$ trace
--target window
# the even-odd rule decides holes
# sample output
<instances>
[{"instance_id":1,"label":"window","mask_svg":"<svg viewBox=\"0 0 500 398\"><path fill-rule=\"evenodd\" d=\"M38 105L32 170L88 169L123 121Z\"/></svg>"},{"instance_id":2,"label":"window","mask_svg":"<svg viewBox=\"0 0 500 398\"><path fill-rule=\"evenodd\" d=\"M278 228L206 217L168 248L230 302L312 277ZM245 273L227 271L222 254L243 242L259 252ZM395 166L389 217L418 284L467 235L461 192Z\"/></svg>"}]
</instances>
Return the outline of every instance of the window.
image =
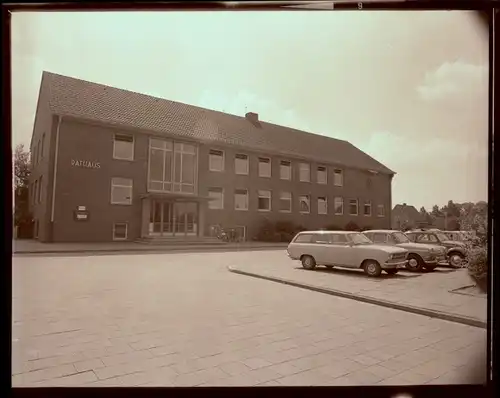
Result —
<instances>
[{"instance_id":1,"label":"window","mask_svg":"<svg viewBox=\"0 0 500 398\"><path fill-rule=\"evenodd\" d=\"M34 183L33 200L34 205L36 202L36 201L38 194L38 181L37 179Z\"/></svg>"},{"instance_id":2,"label":"window","mask_svg":"<svg viewBox=\"0 0 500 398\"><path fill-rule=\"evenodd\" d=\"M335 169L334 172L334 185L337 186L343 186L343 170L339 169Z\"/></svg>"},{"instance_id":3,"label":"window","mask_svg":"<svg viewBox=\"0 0 500 398\"><path fill-rule=\"evenodd\" d=\"M335 215L343 215L343 198L341 197L335 197L334 199Z\"/></svg>"},{"instance_id":4,"label":"window","mask_svg":"<svg viewBox=\"0 0 500 398\"><path fill-rule=\"evenodd\" d=\"M374 233L372 237L368 237L375 243L387 243L387 235L382 233Z\"/></svg>"},{"instance_id":5,"label":"window","mask_svg":"<svg viewBox=\"0 0 500 398\"><path fill-rule=\"evenodd\" d=\"M148 190L152 191L169 192L195 193L195 185L197 158L197 149L195 145L154 138L150 138L149 147L149 173Z\"/></svg>"},{"instance_id":6,"label":"window","mask_svg":"<svg viewBox=\"0 0 500 398\"><path fill-rule=\"evenodd\" d=\"M268 158L259 157L258 160L258 165L259 177L271 177L271 160L272 159Z\"/></svg>"},{"instance_id":7,"label":"window","mask_svg":"<svg viewBox=\"0 0 500 398\"><path fill-rule=\"evenodd\" d=\"M41 155L42 160L44 156L44 155L45 133L43 133L41 143L41 149L40 151Z\"/></svg>"},{"instance_id":8,"label":"window","mask_svg":"<svg viewBox=\"0 0 500 398\"><path fill-rule=\"evenodd\" d=\"M249 160L247 155L243 154L236 154L235 157L235 173L237 174L244 175L248 175L249 173Z\"/></svg>"},{"instance_id":9,"label":"window","mask_svg":"<svg viewBox=\"0 0 500 398\"><path fill-rule=\"evenodd\" d=\"M212 199L208 202L208 208L211 209L223 209L224 207L224 200L223 189L221 188L209 188L208 193L208 197Z\"/></svg>"},{"instance_id":10,"label":"window","mask_svg":"<svg viewBox=\"0 0 500 398\"><path fill-rule=\"evenodd\" d=\"M292 172L291 163L290 161L286 161L282 160L281 162L280 160L280 179L287 180L291 180L291 176Z\"/></svg>"},{"instance_id":11,"label":"window","mask_svg":"<svg viewBox=\"0 0 500 398\"><path fill-rule=\"evenodd\" d=\"M128 224L126 223L115 223L113 226L113 240L125 240L127 239L128 231Z\"/></svg>"},{"instance_id":12,"label":"window","mask_svg":"<svg viewBox=\"0 0 500 398\"><path fill-rule=\"evenodd\" d=\"M304 233L300 234L295 238L294 243L309 243L313 240L314 236L311 234Z\"/></svg>"},{"instance_id":13,"label":"window","mask_svg":"<svg viewBox=\"0 0 500 398\"><path fill-rule=\"evenodd\" d=\"M115 134L114 139L113 158L123 160L134 160L134 137L130 135L119 134Z\"/></svg>"},{"instance_id":14,"label":"window","mask_svg":"<svg viewBox=\"0 0 500 398\"><path fill-rule=\"evenodd\" d=\"M364 203L363 214L366 216L370 216L372 215L371 206L371 201L365 201Z\"/></svg>"},{"instance_id":15,"label":"window","mask_svg":"<svg viewBox=\"0 0 500 398\"><path fill-rule=\"evenodd\" d=\"M299 198L299 205L300 213L310 213L310 196L308 195L301 195Z\"/></svg>"},{"instance_id":16,"label":"window","mask_svg":"<svg viewBox=\"0 0 500 398\"><path fill-rule=\"evenodd\" d=\"M318 214L327 214L327 198L325 197L318 197L317 202L318 210Z\"/></svg>"},{"instance_id":17,"label":"window","mask_svg":"<svg viewBox=\"0 0 500 398\"><path fill-rule=\"evenodd\" d=\"M258 210L261 211L270 211L271 209L271 191L263 190L259 190L258 193Z\"/></svg>"},{"instance_id":18,"label":"window","mask_svg":"<svg viewBox=\"0 0 500 398\"><path fill-rule=\"evenodd\" d=\"M173 168L174 172L173 191L175 192L190 193L195 193L196 154L196 147L191 144L175 142L174 145L174 163ZM165 175L171 166L165 162Z\"/></svg>"},{"instance_id":19,"label":"window","mask_svg":"<svg viewBox=\"0 0 500 398\"><path fill-rule=\"evenodd\" d=\"M331 243L336 244L346 244L347 242L347 238L345 234L331 234Z\"/></svg>"},{"instance_id":20,"label":"window","mask_svg":"<svg viewBox=\"0 0 500 398\"><path fill-rule=\"evenodd\" d=\"M327 168L323 166L318 166L317 169L317 183L320 184L327 184Z\"/></svg>"},{"instance_id":21,"label":"window","mask_svg":"<svg viewBox=\"0 0 500 398\"><path fill-rule=\"evenodd\" d=\"M357 216L358 214L358 200L356 199L353 199L349 200L349 215L352 215Z\"/></svg>"},{"instance_id":22,"label":"window","mask_svg":"<svg viewBox=\"0 0 500 398\"><path fill-rule=\"evenodd\" d=\"M43 183L42 185L43 180L43 176L40 176L39 181L38 193L38 197L37 199L38 203L41 203L42 197Z\"/></svg>"},{"instance_id":23,"label":"window","mask_svg":"<svg viewBox=\"0 0 500 398\"><path fill-rule=\"evenodd\" d=\"M111 203L115 204L132 205L132 197L133 183L132 179L113 177L111 183Z\"/></svg>"},{"instance_id":24,"label":"window","mask_svg":"<svg viewBox=\"0 0 500 398\"><path fill-rule=\"evenodd\" d=\"M324 244L328 244L331 243L331 239L330 235L325 233L320 233L322 234L315 234L312 239L312 243Z\"/></svg>"},{"instance_id":25,"label":"window","mask_svg":"<svg viewBox=\"0 0 500 398\"><path fill-rule=\"evenodd\" d=\"M299 180L302 182L310 182L310 165L307 163L300 163L299 168Z\"/></svg>"},{"instance_id":26,"label":"window","mask_svg":"<svg viewBox=\"0 0 500 398\"><path fill-rule=\"evenodd\" d=\"M279 207L280 212L291 212L292 210L292 196L291 192L281 192L280 195L280 209Z\"/></svg>"},{"instance_id":27,"label":"window","mask_svg":"<svg viewBox=\"0 0 500 398\"><path fill-rule=\"evenodd\" d=\"M34 238L37 239L39 234L39 220L37 219L35 219L34 224Z\"/></svg>"},{"instance_id":28,"label":"window","mask_svg":"<svg viewBox=\"0 0 500 398\"><path fill-rule=\"evenodd\" d=\"M248 210L248 190L244 189L236 189L235 192L235 210Z\"/></svg>"},{"instance_id":29,"label":"window","mask_svg":"<svg viewBox=\"0 0 500 398\"><path fill-rule=\"evenodd\" d=\"M377 208L377 213L378 217L384 217L385 215L385 209L384 205L378 205Z\"/></svg>"},{"instance_id":30,"label":"window","mask_svg":"<svg viewBox=\"0 0 500 398\"><path fill-rule=\"evenodd\" d=\"M216 172L220 172L224 171L224 152L220 150L210 150L209 153L209 170L212 171Z\"/></svg>"},{"instance_id":31,"label":"window","mask_svg":"<svg viewBox=\"0 0 500 398\"><path fill-rule=\"evenodd\" d=\"M37 161L38 145L35 145L34 150L32 154L33 155L33 159L32 163L34 167L35 165L36 167Z\"/></svg>"},{"instance_id":32,"label":"window","mask_svg":"<svg viewBox=\"0 0 500 398\"><path fill-rule=\"evenodd\" d=\"M37 155L37 163L39 163L41 159L41 144L39 140L39 143L37 147L38 152Z\"/></svg>"}]
</instances>

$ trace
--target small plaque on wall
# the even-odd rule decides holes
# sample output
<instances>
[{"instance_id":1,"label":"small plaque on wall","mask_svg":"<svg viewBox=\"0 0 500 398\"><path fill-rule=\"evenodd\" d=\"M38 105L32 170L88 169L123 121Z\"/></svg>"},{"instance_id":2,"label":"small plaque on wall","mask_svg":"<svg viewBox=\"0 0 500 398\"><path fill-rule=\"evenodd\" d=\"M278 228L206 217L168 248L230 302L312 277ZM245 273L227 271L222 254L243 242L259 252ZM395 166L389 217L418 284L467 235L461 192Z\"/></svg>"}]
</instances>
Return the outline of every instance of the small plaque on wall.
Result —
<instances>
[{"instance_id":1,"label":"small plaque on wall","mask_svg":"<svg viewBox=\"0 0 500 398\"><path fill-rule=\"evenodd\" d=\"M89 212L87 211L80 211L78 210L74 212L74 217L75 221L88 221L89 217Z\"/></svg>"}]
</instances>

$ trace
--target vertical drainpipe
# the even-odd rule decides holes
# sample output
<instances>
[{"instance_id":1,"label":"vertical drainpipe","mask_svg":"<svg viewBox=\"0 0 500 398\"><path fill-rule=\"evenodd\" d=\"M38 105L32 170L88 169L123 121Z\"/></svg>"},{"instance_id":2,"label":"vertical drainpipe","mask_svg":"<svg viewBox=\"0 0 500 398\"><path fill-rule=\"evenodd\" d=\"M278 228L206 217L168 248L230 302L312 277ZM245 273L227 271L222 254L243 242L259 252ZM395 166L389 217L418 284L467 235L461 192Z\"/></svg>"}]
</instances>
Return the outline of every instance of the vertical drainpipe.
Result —
<instances>
[{"instance_id":1,"label":"vertical drainpipe","mask_svg":"<svg viewBox=\"0 0 500 398\"><path fill-rule=\"evenodd\" d=\"M54 162L53 178L52 193L52 202L51 213L52 233L53 231L53 227L55 211L56 186L57 180L58 153L59 145L59 135L62 118L59 114L58 119L56 131L55 157Z\"/></svg>"}]
</instances>

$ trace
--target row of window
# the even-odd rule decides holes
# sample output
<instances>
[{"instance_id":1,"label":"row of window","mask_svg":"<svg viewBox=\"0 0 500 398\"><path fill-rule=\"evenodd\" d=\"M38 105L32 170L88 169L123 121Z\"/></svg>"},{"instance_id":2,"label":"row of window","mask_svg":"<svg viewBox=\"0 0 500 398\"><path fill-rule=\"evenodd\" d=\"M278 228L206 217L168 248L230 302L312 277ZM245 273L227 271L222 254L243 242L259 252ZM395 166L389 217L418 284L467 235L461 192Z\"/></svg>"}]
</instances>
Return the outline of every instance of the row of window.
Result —
<instances>
[{"instance_id":1,"label":"row of window","mask_svg":"<svg viewBox=\"0 0 500 398\"><path fill-rule=\"evenodd\" d=\"M208 194L211 200L208 204L209 209L224 209L224 188L213 187L215 188L209 188ZM244 211L249 210L249 191L246 189L234 189L234 209ZM268 190L257 190L257 210L262 211L272 211L272 191ZM280 192L278 212L291 213L293 209L292 192ZM311 195L298 195L298 203L300 213L309 214L311 211ZM327 197L319 196L317 199L317 210L318 214L329 214ZM340 197L334 197L334 208L333 215L344 215L344 198ZM349 199L348 204L348 214L355 216L359 215L359 203L358 199ZM363 201L362 214L366 216L372 216L372 205L371 201ZM385 217L385 208L382 203L377 206L377 217Z\"/></svg>"},{"instance_id":2,"label":"row of window","mask_svg":"<svg viewBox=\"0 0 500 398\"><path fill-rule=\"evenodd\" d=\"M213 172L223 172L225 169L225 156L224 151L213 149L209 151L209 170ZM235 173L239 175L249 175L249 156L245 154L236 154L234 158L234 163ZM258 157L258 173L259 177L272 178L272 160L268 157ZM288 160L280 160L279 177L283 180L292 180L293 176L292 169L292 162ZM304 162L299 162L299 182L311 182L311 164ZM316 166L316 182L319 184L328 184L328 175L327 166ZM336 186L343 186L343 169L335 169L333 175L333 184Z\"/></svg>"},{"instance_id":3,"label":"row of window","mask_svg":"<svg viewBox=\"0 0 500 398\"><path fill-rule=\"evenodd\" d=\"M43 176L41 176L31 184L31 202L32 204L41 203L43 186Z\"/></svg>"},{"instance_id":4,"label":"row of window","mask_svg":"<svg viewBox=\"0 0 500 398\"><path fill-rule=\"evenodd\" d=\"M149 146L149 158L150 190L161 191L194 193L195 168L197 164L197 153L196 146L192 144L182 143L164 139L151 138ZM115 134L114 138L113 159L134 161L134 137L129 135ZM209 170L213 172L223 172L225 168L225 151L212 149L209 153ZM234 156L235 173L241 175L249 175L249 155L239 153ZM268 157L258 157L258 177L272 178L272 160ZM280 180L292 180L293 176L292 167L292 162L287 160L280 160ZM304 162L299 162L299 182L311 182L311 164ZM321 184L328 184L328 171L326 166L318 165L316 169L316 183ZM338 186L343 186L343 169L335 169L333 173L333 185Z\"/></svg>"},{"instance_id":5,"label":"row of window","mask_svg":"<svg viewBox=\"0 0 500 398\"><path fill-rule=\"evenodd\" d=\"M41 138L31 151L31 155L32 165L35 166L38 164L41 159L43 159L44 155L45 137L45 133L43 133Z\"/></svg>"}]
</instances>

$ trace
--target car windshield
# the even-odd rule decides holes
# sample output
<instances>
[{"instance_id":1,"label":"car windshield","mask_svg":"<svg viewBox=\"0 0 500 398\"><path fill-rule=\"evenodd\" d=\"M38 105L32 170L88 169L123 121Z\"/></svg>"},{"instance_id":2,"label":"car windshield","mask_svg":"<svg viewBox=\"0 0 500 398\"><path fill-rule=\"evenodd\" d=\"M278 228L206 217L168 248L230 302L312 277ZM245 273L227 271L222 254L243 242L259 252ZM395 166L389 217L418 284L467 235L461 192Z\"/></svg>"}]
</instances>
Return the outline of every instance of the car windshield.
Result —
<instances>
[{"instance_id":1,"label":"car windshield","mask_svg":"<svg viewBox=\"0 0 500 398\"><path fill-rule=\"evenodd\" d=\"M450 239L446 234L442 233L435 233L436 237L441 241L449 241Z\"/></svg>"},{"instance_id":2,"label":"car windshield","mask_svg":"<svg viewBox=\"0 0 500 398\"><path fill-rule=\"evenodd\" d=\"M397 243L409 243L410 241L409 239L404 233L400 232L396 232L392 234L392 236Z\"/></svg>"},{"instance_id":3,"label":"car windshield","mask_svg":"<svg viewBox=\"0 0 500 398\"><path fill-rule=\"evenodd\" d=\"M353 233L348 235L349 239L355 244L357 245L366 244L373 244L373 242L363 234L359 233Z\"/></svg>"}]
</instances>

